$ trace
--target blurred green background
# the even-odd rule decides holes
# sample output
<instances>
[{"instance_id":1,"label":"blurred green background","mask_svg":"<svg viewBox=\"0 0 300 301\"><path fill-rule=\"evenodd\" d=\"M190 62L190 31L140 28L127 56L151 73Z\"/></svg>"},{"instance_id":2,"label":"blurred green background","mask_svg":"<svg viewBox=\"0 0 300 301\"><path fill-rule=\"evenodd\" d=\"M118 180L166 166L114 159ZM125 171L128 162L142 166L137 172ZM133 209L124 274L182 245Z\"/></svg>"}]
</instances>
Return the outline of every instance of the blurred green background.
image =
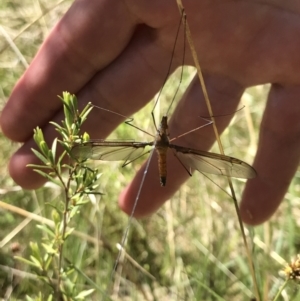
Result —
<instances>
[{"instance_id":1,"label":"blurred green background","mask_svg":"<svg viewBox=\"0 0 300 301\"><path fill-rule=\"evenodd\" d=\"M117 243L120 243L129 218L118 207L117 202L119 194L138 170L141 160L122 169L120 162L95 162L102 173L100 190L106 194L100 198L91 197L91 201L74 220L74 227L83 235L74 235L68 241L65 251L67 256L104 290L112 284L116 293L113 300L250 300L253 295L253 287L245 251L232 200L215 184L198 172L152 217L132 222L126 248L128 256L119 262L118 268L121 273L112 283L110 276L118 253ZM46 204L56 204L62 193L59 188L49 183L37 191L25 191L14 183L7 173L7 165L10 155L20 146L7 139L0 132L0 197L0 297L4 300L25 300L25 294L34 297L45 287L36 280L29 267L14 260L13 255L29 257L29 241L38 242L42 240L41 233L36 227L41 217L51 220L51 207ZM52 27L71 5L71 1L47 1L29 0L17 1L1 0L0 5L0 101L2 109L14 85L28 65ZM270 221L258 227L246 229L250 245L262 300L272 300L284 281L279 272L283 267L284 260L289 262L298 252L300 240L299 233L299 173L297 173L279 209ZM237 113L231 125L222 136L225 153L251 163L255 154L261 117L269 86L259 86L247 90L242 99L243 110ZM141 142L149 138L143 133L123 124L113 134L113 138L131 138ZM134 116L136 125L154 133L150 112L153 106L153 102ZM160 101L161 106L166 106L178 83L179 71L168 83ZM278 300L299 300L300 295L297 284L290 282ZM180 90L181 95L186 88L194 70L187 67ZM239 200L244 186L243 181L234 178L234 186ZM211 180L228 190L226 178L212 176ZM89 300L101 300L104 296L97 291ZM89 287L79 276L78 286Z\"/></svg>"}]
</instances>

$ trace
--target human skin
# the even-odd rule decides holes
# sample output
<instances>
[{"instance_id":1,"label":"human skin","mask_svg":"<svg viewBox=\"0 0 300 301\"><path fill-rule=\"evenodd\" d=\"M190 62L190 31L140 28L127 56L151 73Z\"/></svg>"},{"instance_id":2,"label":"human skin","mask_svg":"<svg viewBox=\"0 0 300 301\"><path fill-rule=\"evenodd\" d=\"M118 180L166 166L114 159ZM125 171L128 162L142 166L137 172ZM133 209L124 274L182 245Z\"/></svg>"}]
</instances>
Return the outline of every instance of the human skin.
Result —
<instances>
[{"instance_id":1,"label":"human skin","mask_svg":"<svg viewBox=\"0 0 300 301\"><path fill-rule=\"evenodd\" d=\"M9 171L13 179L26 190L40 187L45 180L25 166L29 163L38 163L31 150L34 145L32 138L33 128L41 126L49 142L56 135L48 122L62 120L62 105L57 96L65 90L76 94L82 107L88 102L130 116L146 104L161 87L166 73L180 16L174 0L126 0L122 1L102 0L77 0L51 32L29 67L14 88L8 101L2 112L0 121L3 132L9 139L25 143L12 157L9 164ZM278 207L298 166L300 151L300 104L300 71L300 5L298 1L235 1L213 0L200 1L186 0L184 3L193 38L204 74L207 88L215 115L228 114L216 121L220 133L225 129L238 105L241 95L248 86L270 83L271 87L261 125L257 152L253 165L258 174L256 178L248 181L243 194L240 209L243 221L254 226L270 218ZM135 213L138 218L156 211L179 187L189 176L172 155L168 157L168 184L161 189L158 178L156 163L153 159ZM169 126L172 138L199 125L199 116L208 116L198 80L193 80L171 118ZM93 110L84 128L94 138L104 138L123 120L102 110ZM207 151L216 139L210 126L195 133L182 137L178 144ZM119 205L125 212L130 213L143 172L142 168L120 196ZM179 67L181 50L179 46L175 58L175 64ZM186 62L192 65L191 54L187 51ZM184 40L180 37L179 44Z\"/></svg>"}]
</instances>

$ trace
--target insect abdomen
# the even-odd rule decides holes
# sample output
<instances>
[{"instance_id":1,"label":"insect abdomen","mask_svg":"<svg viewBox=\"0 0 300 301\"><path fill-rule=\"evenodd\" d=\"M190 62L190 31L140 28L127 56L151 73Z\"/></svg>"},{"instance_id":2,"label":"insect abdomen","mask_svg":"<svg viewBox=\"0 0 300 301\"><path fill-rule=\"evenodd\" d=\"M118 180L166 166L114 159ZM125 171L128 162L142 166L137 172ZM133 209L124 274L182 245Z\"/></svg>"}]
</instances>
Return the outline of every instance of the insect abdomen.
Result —
<instances>
[{"instance_id":1,"label":"insect abdomen","mask_svg":"<svg viewBox=\"0 0 300 301\"><path fill-rule=\"evenodd\" d=\"M167 157L167 148L157 148L158 160L158 165L160 181L161 186L165 186L166 185L167 171L167 165L166 161Z\"/></svg>"}]
</instances>

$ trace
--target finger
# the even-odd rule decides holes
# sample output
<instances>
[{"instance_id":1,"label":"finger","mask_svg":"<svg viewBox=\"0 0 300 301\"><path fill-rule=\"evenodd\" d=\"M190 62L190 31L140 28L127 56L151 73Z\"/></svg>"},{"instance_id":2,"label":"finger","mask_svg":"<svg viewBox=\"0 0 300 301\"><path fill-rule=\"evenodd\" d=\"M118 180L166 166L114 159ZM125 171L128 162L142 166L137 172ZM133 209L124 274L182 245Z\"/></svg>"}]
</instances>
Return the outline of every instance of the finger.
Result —
<instances>
[{"instance_id":1,"label":"finger","mask_svg":"<svg viewBox=\"0 0 300 301\"><path fill-rule=\"evenodd\" d=\"M78 93L79 100L79 104L81 108L89 102L125 115L130 115L146 104L154 95L159 89L163 82L168 65L168 59L171 53L166 50L165 52L153 46L153 38L149 31L150 29L145 28L137 33L125 50L118 58L101 72L94 76L92 80ZM30 189L38 188L43 184L45 180L25 166L30 163L37 164L37 160L30 149L35 146L31 138L29 139L20 150L14 154L9 165L9 171L14 180L20 185L25 188ZM102 110L94 109L85 124L83 130L88 132L92 138L105 138L123 119L115 114ZM43 126L44 135L47 142L51 143L57 134L53 129L51 125ZM59 124L63 117L62 112L59 112L51 119Z\"/></svg>"},{"instance_id":2,"label":"finger","mask_svg":"<svg viewBox=\"0 0 300 301\"><path fill-rule=\"evenodd\" d=\"M90 0L88 6L85 1L77 0L70 9L52 31L28 69L16 85L7 104L3 110L0 121L3 133L12 140L24 142L32 135L32 129L38 125L42 126L50 120L61 107L61 103L56 96L64 91L77 92L94 76L97 71L102 69L115 59L127 45L138 21L130 12L123 1L106 1Z\"/></svg>"},{"instance_id":3,"label":"finger","mask_svg":"<svg viewBox=\"0 0 300 301\"><path fill-rule=\"evenodd\" d=\"M154 154L147 172L145 181L142 185L142 188L134 214L137 218L154 212L167 200L175 193L180 186L189 176L187 172L173 154L170 150L167 157L167 183L165 187L160 187L156 154ZM181 100L173 115L169 125L171 138L188 131L202 124L207 123L199 116L208 116L206 105L203 98L203 94L197 78L195 78ZM215 116L216 115L233 114L236 108L244 89L235 82L230 79L207 75L205 80ZM204 150L208 150L212 145L215 140L214 133L211 126L208 126L192 134L192 133L172 142L179 145ZM119 204L122 209L129 214L131 214L145 170L145 163L128 187L121 194L119 200ZM233 115L228 115L220 118L216 118L216 123L220 133L225 129Z\"/></svg>"},{"instance_id":4,"label":"finger","mask_svg":"<svg viewBox=\"0 0 300 301\"><path fill-rule=\"evenodd\" d=\"M240 210L243 221L248 224L255 225L262 223L271 217L278 207L286 192L299 164L300 148L300 142L299 138L300 130L300 108L299 104L300 92L300 87L284 87L277 85L273 85L270 91L267 104L261 126L258 149L254 163L254 166L258 173L258 177L248 182L244 191Z\"/></svg>"}]
</instances>

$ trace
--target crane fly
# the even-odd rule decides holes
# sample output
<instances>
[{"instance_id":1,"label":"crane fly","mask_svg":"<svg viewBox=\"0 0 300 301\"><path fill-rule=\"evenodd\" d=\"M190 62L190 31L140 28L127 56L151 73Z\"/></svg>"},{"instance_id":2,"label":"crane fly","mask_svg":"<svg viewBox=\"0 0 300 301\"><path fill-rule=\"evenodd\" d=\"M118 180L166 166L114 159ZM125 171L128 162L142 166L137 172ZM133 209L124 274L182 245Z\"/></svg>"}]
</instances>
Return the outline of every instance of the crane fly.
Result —
<instances>
[{"instance_id":1,"label":"crane fly","mask_svg":"<svg viewBox=\"0 0 300 301\"><path fill-rule=\"evenodd\" d=\"M141 179L140 184L136 192L136 197L132 207L130 216L122 238L121 246L112 273L111 278L112 280L117 267L127 239L131 222L134 216L135 210L140 199L142 189L146 175L146 171L149 166L153 150L158 154L158 169L161 186L166 186L167 180L167 159L168 153L172 152L191 177L193 170L206 173L231 177L250 179L256 177L256 172L254 168L248 164L238 159L220 154L195 149L174 144L173 141L180 137L189 133L189 132L171 139L168 126L168 113L173 103L179 87L177 89L167 112L161 119L160 125L156 126L154 115L154 110L158 102L159 97L165 84L165 80L158 96L151 114L156 131L156 135L151 135L154 139L150 142L139 142L132 140L91 140L80 143L75 143L71 150L71 156L80 162L89 159L107 161L124 161L123 166L127 165L146 154L150 152L147 148L152 147L152 151L147 163L143 177ZM170 73L171 66L179 28L177 33L167 77ZM136 126L130 123L130 121L126 121L127 124L137 128ZM184 47L182 66L184 65L184 57L185 49ZM125 116L110 111L110 112L125 118ZM182 79L182 67L179 85ZM197 128L191 131L198 130L206 125ZM213 122L205 124L208 125Z\"/></svg>"},{"instance_id":2,"label":"crane fly","mask_svg":"<svg viewBox=\"0 0 300 301\"><path fill-rule=\"evenodd\" d=\"M71 151L72 157L78 160L84 160L89 159L107 161L125 161L123 165L124 166L134 161L150 151L145 151L146 147L154 147L158 156L158 162L160 182L161 186L166 186L167 170L167 153L170 149L191 177L193 169L206 173L246 179L250 179L256 177L256 172L252 166L238 159L224 155L190 148L177 145L170 143L177 138L169 139L168 118L165 114L161 120L160 126L157 128L154 116L154 110L157 104L159 98L170 72L178 35L182 20L181 20L177 32L167 76L159 93L151 114L156 131L156 136L150 135L156 138L151 142L136 142L132 140L117 140L113 141L103 140L92 140L74 145ZM181 82L183 73L183 68L182 68L180 81L174 96L169 107L168 112L173 103ZM184 65L185 51L185 34L184 37L182 66ZM127 121L126 123L136 128L140 129ZM120 114L112 112L117 115L124 116Z\"/></svg>"},{"instance_id":3,"label":"crane fly","mask_svg":"<svg viewBox=\"0 0 300 301\"><path fill-rule=\"evenodd\" d=\"M167 116L163 116L154 141L150 142L137 142L130 140L117 140L113 141L101 140L92 140L79 144L75 144L71 150L71 154L75 159L82 160L89 159L107 161L124 161L124 166L134 161L150 151L145 151L146 146L154 147L158 156L159 177L161 186L165 186L167 177L167 165L166 161L169 148L191 176L193 170L197 170L201 172L238 178L250 179L256 177L256 172L254 168L248 164L238 159L224 155L185 147L170 143L168 127L168 120Z\"/></svg>"}]
</instances>

